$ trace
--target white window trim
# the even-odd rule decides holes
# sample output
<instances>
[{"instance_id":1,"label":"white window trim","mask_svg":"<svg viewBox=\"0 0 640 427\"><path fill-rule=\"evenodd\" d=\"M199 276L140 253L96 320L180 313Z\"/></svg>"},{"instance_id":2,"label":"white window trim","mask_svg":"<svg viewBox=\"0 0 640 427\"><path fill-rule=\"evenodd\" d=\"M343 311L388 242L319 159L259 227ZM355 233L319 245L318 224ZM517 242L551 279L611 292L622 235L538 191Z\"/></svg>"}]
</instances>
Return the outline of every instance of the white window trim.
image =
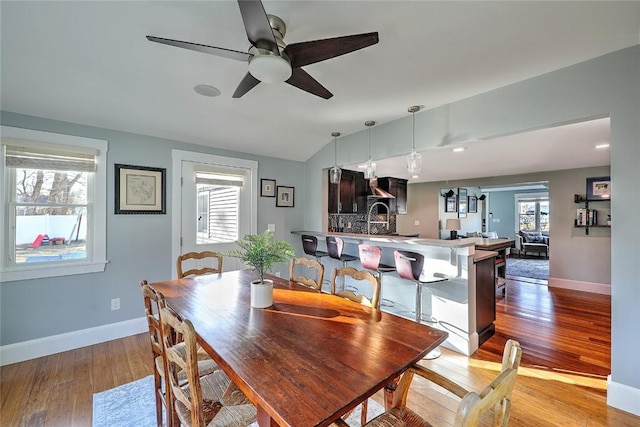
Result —
<instances>
[{"instance_id":1,"label":"white window trim","mask_svg":"<svg viewBox=\"0 0 640 427\"><path fill-rule=\"evenodd\" d=\"M93 210L94 216L93 228L89 231L92 237L91 259L67 262L60 266L49 264L43 265L31 264L27 266L7 266L5 255L7 238L0 246L0 282L5 282L99 272L104 271L107 262L106 257L107 161L108 141L102 140L6 126L1 126L1 133L3 137L78 147L92 148L98 151L96 158L96 170L94 178ZM4 206L0 212L0 222L3 232L9 228L6 195L7 190L4 150L0 150L0 198Z\"/></svg>"},{"instance_id":2,"label":"white window trim","mask_svg":"<svg viewBox=\"0 0 640 427\"><path fill-rule=\"evenodd\" d=\"M174 149L172 151L172 213L172 259L176 260L181 253L180 243L182 220L181 215L182 185L181 181L182 173L182 161L189 161L199 163L207 163L218 166L238 168L242 168L250 170L251 193L250 197L251 203L251 218L250 233L255 235L257 228L257 216L258 162L251 160L221 156Z\"/></svg>"}]
</instances>

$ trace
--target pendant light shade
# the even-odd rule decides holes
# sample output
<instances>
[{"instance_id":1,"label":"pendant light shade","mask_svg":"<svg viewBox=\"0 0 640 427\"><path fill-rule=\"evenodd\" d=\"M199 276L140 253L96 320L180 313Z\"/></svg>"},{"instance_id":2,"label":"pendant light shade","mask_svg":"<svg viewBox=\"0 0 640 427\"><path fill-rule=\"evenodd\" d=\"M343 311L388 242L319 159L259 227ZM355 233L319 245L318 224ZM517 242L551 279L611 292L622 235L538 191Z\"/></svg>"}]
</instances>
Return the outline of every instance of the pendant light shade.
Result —
<instances>
[{"instance_id":1,"label":"pendant light shade","mask_svg":"<svg viewBox=\"0 0 640 427\"><path fill-rule=\"evenodd\" d=\"M375 121L366 121L365 124L369 129L368 142L368 152L369 156L365 166L364 177L366 179L372 179L376 177L376 163L372 161L371 154L371 127L375 125Z\"/></svg>"},{"instance_id":2,"label":"pendant light shade","mask_svg":"<svg viewBox=\"0 0 640 427\"><path fill-rule=\"evenodd\" d=\"M330 184L340 184L342 171L337 164L337 137L341 135L340 132L334 132L331 134L334 138L334 166L330 170Z\"/></svg>"},{"instance_id":3,"label":"pendant light shade","mask_svg":"<svg viewBox=\"0 0 640 427\"><path fill-rule=\"evenodd\" d=\"M422 165L422 157L420 153L416 152L415 145L415 112L419 111L421 107L419 106L413 106L408 108L408 112L412 113L412 127L413 131L412 140L412 151L407 155L406 160L407 170L409 174L413 175L417 175L420 173Z\"/></svg>"}]
</instances>

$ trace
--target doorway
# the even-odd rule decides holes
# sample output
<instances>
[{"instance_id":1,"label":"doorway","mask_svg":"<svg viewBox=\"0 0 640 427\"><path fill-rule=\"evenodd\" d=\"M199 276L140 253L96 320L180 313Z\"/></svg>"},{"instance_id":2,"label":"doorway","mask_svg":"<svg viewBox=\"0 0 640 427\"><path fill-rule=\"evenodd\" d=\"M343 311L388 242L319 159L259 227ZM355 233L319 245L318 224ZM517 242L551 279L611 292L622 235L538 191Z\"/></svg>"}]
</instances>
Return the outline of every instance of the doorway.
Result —
<instances>
[{"instance_id":1,"label":"doorway","mask_svg":"<svg viewBox=\"0 0 640 427\"><path fill-rule=\"evenodd\" d=\"M172 234L172 256L174 260L184 252L211 250L216 252L235 249L235 241L245 234L253 234L257 228L257 162L253 161L178 150L172 150L173 171ZM224 271L242 269L242 263L234 258L225 258Z\"/></svg>"}]
</instances>

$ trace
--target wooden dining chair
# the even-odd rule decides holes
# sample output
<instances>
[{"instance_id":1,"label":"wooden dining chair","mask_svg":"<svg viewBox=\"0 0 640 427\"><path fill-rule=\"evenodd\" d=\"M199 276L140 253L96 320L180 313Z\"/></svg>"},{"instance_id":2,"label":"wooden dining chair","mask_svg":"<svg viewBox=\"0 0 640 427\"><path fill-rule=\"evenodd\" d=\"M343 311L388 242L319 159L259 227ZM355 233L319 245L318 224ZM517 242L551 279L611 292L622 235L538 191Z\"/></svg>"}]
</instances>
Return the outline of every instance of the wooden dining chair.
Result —
<instances>
[{"instance_id":1,"label":"wooden dining chair","mask_svg":"<svg viewBox=\"0 0 640 427\"><path fill-rule=\"evenodd\" d=\"M171 414L172 409L170 392L165 380L167 377L167 369L164 350L161 333L160 314L161 308L165 306L164 297L161 293L157 292L144 280L140 283L143 296L145 308L145 312L148 325L152 351L154 368L153 372L154 376L154 385L156 405L156 415L158 426L163 426L163 413L162 411L163 405L167 412L167 421L166 425L170 427L172 419ZM219 368L204 350L199 349L197 353L199 372L203 375L211 373ZM185 378L186 374L182 373L181 378Z\"/></svg>"},{"instance_id":2,"label":"wooden dining chair","mask_svg":"<svg viewBox=\"0 0 640 427\"><path fill-rule=\"evenodd\" d=\"M289 270L289 280L293 281L304 286L320 291L322 290L322 284L324 276L324 266L318 261L303 257L294 258L290 261ZM303 275L296 276L295 273L296 266L301 266L306 270L315 270L315 274L316 278L314 280Z\"/></svg>"},{"instance_id":3,"label":"wooden dining chair","mask_svg":"<svg viewBox=\"0 0 640 427\"><path fill-rule=\"evenodd\" d=\"M381 288L381 282L372 273L366 270L358 270L352 267L335 268L332 273L331 282L331 293L366 306L372 307L378 309L379 307ZM371 292L372 296L370 298L363 294L357 294L350 290L346 290L336 291L336 282L339 277L349 277L354 280L362 282L368 282L371 286ZM362 402L361 413L361 424L365 424L368 406L368 398ZM346 418L352 413L350 412L343 418Z\"/></svg>"},{"instance_id":4,"label":"wooden dining chair","mask_svg":"<svg viewBox=\"0 0 640 427\"><path fill-rule=\"evenodd\" d=\"M342 267L333 270L331 280L331 293L361 304L367 306L375 308L379 308L380 295L381 289L380 283L374 275L368 271L364 270L358 270L352 267ZM368 282L371 286L371 297L361 294L357 294L350 290L346 290L336 291L336 280L340 277L349 277L354 280L361 282Z\"/></svg>"},{"instance_id":5,"label":"wooden dining chair","mask_svg":"<svg viewBox=\"0 0 640 427\"><path fill-rule=\"evenodd\" d=\"M201 252L189 252L179 256L176 263L178 279L184 278L192 275L215 274L222 273L223 269L223 256L213 251L203 251ZM195 268L190 268L192 266Z\"/></svg>"},{"instance_id":6,"label":"wooden dining chair","mask_svg":"<svg viewBox=\"0 0 640 427\"><path fill-rule=\"evenodd\" d=\"M204 376L199 376L197 361L196 332L191 322L187 319L182 319L168 307L163 307L161 311L162 338L166 356L168 381L173 401L173 424L191 427L220 426L248 426L257 420L257 411L251 403L223 371L219 370ZM174 342L174 336L181 336L183 341L181 346ZM186 380L182 381L180 372L186 372Z\"/></svg>"},{"instance_id":7,"label":"wooden dining chair","mask_svg":"<svg viewBox=\"0 0 640 427\"><path fill-rule=\"evenodd\" d=\"M406 406L409 391L414 375L417 375L436 384L461 399L455 416L454 427L473 427L477 426L482 415L493 410L493 421L491 425L505 427L508 423L511 405L511 396L516 380L522 352L520 345L516 340L508 340L503 351L502 367L501 371L490 384L483 389L480 393L470 392L451 380L421 365L415 365L402 375L395 392L392 408L365 424L366 427L391 427L428 426L432 425Z\"/></svg>"}]
</instances>

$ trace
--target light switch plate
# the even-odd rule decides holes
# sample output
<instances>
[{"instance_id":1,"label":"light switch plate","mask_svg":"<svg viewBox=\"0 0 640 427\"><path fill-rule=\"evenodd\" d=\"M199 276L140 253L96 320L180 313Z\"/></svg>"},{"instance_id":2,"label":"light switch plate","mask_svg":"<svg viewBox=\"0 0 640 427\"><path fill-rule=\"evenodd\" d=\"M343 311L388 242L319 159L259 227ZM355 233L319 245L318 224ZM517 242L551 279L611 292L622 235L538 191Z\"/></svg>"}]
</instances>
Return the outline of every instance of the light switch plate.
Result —
<instances>
[{"instance_id":1,"label":"light switch plate","mask_svg":"<svg viewBox=\"0 0 640 427\"><path fill-rule=\"evenodd\" d=\"M415 226L419 226L420 225L420 221L419 220L415 220L414 223Z\"/></svg>"},{"instance_id":2,"label":"light switch plate","mask_svg":"<svg viewBox=\"0 0 640 427\"><path fill-rule=\"evenodd\" d=\"M268 224L268 230L272 231L270 232L275 232L275 224Z\"/></svg>"}]
</instances>

